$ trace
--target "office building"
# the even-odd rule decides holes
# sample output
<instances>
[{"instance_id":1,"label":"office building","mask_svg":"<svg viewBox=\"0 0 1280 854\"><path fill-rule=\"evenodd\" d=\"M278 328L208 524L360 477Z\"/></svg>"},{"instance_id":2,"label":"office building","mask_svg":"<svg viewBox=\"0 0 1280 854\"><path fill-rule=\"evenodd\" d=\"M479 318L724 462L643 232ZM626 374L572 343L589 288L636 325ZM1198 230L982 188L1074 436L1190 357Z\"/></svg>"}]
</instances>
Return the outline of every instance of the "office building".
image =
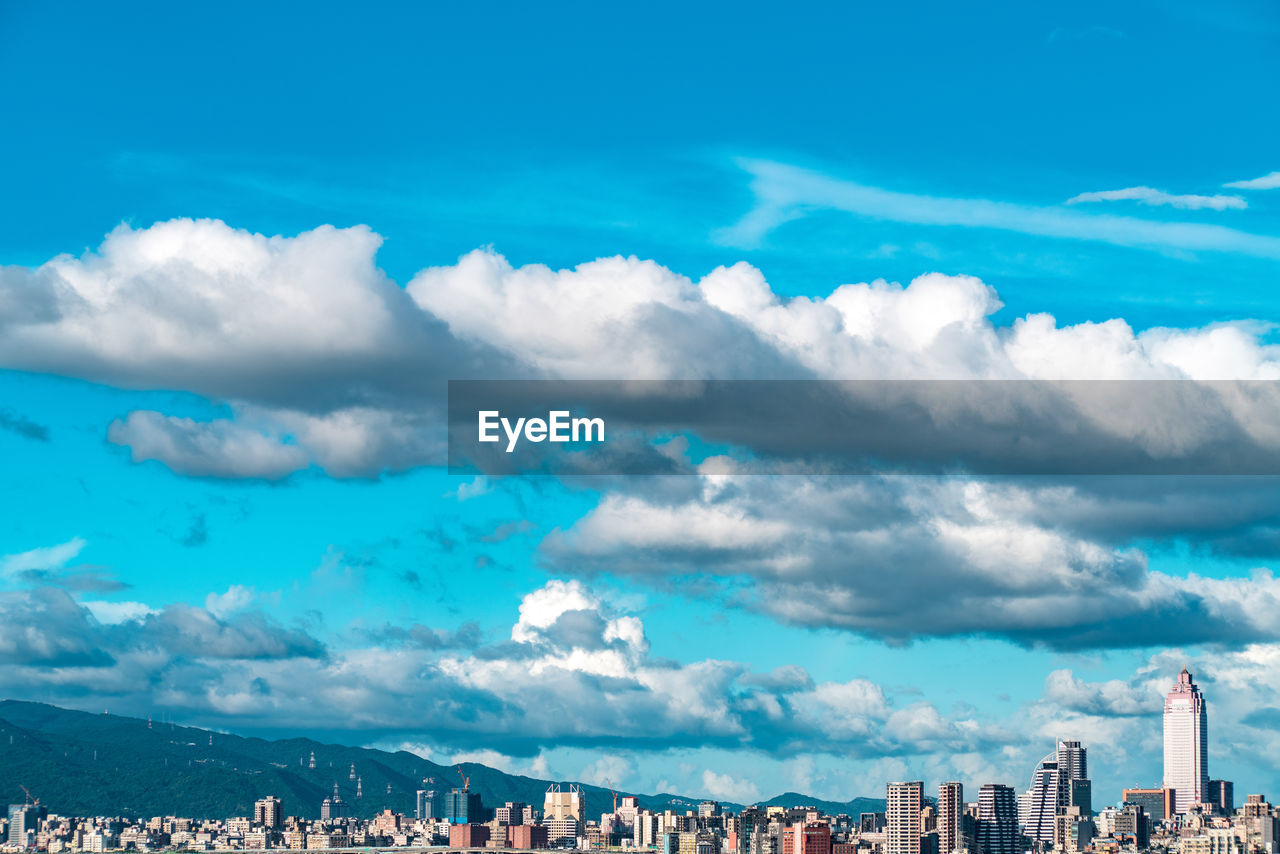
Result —
<instances>
[{"instance_id":1,"label":"office building","mask_svg":"<svg viewBox=\"0 0 1280 854\"><path fill-rule=\"evenodd\" d=\"M1033 840L1049 846L1053 843L1059 796L1058 754L1056 750L1039 761L1035 768L1029 786L1020 798L1018 807L1019 823L1024 833Z\"/></svg>"},{"instance_id":2,"label":"office building","mask_svg":"<svg viewBox=\"0 0 1280 854\"><path fill-rule=\"evenodd\" d=\"M520 825L524 823L524 816L527 805L522 802L506 802L503 806L495 808L494 813L494 819L497 823L505 825Z\"/></svg>"},{"instance_id":3,"label":"office building","mask_svg":"<svg viewBox=\"0 0 1280 854\"><path fill-rule=\"evenodd\" d=\"M422 820L433 820L439 818L439 812L435 790L424 790L416 791L415 808L415 818Z\"/></svg>"},{"instance_id":4,"label":"office building","mask_svg":"<svg viewBox=\"0 0 1280 854\"><path fill-rule=\"evenodd\" d=\"M984 854L1017 854L1022 849L1019 844L1018 809L1013 787L999 784L986 784L979 790L978 817L975 823L976 840Z\"/></svg>"},{"instance_id":5,"label":"office building","mask_svg":"<svg viewBox=\"0 0 1280 854\"><path fill-rule=\"evenodd\" d=\"M545 793L543 815L544 821L572 818L580 824L585 824L586 818L586 809L585 798L580 788L575 785L570 785L568 789L562 790L559 784L552 784Z\"/></svg>"},{"instance_id":6,"label":"office building","mask_svg":"<svg viewBox=\"0 0 1280 854\"><path fill-rule=\"evenodd\" d=\"M1174 790L1167 788L1127 788L1122 791L1122 804L1136 804L1142 806L1145 814L1151 821L1157 822L1165 821L1172 817L1175 811L1175 795Z\"/></svg>"},{"instance_id":7,"label":"office building","mask_svg":"<svg viewBox=\"0 0 1280 854\"><path fill-rule=\"evenodd\" d=\"M1208 795L1207 799L1214 812L1223 816L1231 816L1234 812L1234 800L1233 785L1232 781L1216 780L1210 780L1208 786Z\"/></svg>"},{"instance_id":8,"label":"office building","mask_svg":"<svg viewBox=\"0 0 1280 854\"><path fill-rule=\"evenodd\" d=\"M486 820L480 794L469 792L469 788L454 788L445 793L441 819L449 823L463 825L473 823L481 823Z\"/></svg>"},{"instance_id":9,"label":"office building","mask_svg":"<svg viewBox=\"0 0 1280 854\"><path fill-rule=\"evenodd\" d=\"M34 834L38 829L39 821L48 815L44 808L29 804L11 804L8 808L8 831L7 840L8 844L26 847L28 839L28 833Z\"/></svg>"},{"instance_id":10,"label":"office building","mask_svg":"<svg viewBox=\"0 0 1280 854\"><path fill-rule=\"evenodd\" d=\"M1141 806L1130 802L1115 814L1112 836L1123 843L1131 843L1141 850L1148 847L1150 836L1150 820Z\"/></svg>"},{"instance_id":11,"label":"office building","mask_svg":"<svg viewBox=\"0 0 1280 854\"><path fill-rule=\"evenodd\" d=\"M1175 812L1182 815L1194 804L1205 803L1208 793L1207 754L1207 710L1205 701L1191 674L1184 667L1175 684L1166 696L1164 707L1164 787L1173 789L1175 793Z\"/></svg>"},{"instance_id":12,"label":"office building","mask_svg":"<svg viewBox=\"0 0 1280 854\"><path fill-rule=\"evenodd\" d=\"M543 824L548 830L548 844L554 846L575 845L579 834L580 823L574 817L550 818L544 817Z\"/></svg>"}]
</instances>

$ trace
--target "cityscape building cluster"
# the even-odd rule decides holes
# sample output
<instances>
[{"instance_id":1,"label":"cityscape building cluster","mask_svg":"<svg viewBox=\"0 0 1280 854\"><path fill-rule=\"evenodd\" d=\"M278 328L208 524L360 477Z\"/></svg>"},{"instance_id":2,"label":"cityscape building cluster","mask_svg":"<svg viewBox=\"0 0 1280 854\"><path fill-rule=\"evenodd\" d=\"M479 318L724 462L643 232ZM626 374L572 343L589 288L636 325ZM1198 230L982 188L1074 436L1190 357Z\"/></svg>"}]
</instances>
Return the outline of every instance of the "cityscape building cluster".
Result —
<instances>
[{"instance_id":1,"label":"cityscape building cluster","mask_svg":"<svg viewBox=\"0 0 1280 854\"><path fill-rule=\"evenodd\" d=\"M1207 704L1189 672L1182 670L1164 703L1164 773L1160 786L1124 788L1119 803L1095 811L1085 744L1063 739L1035 766L1024 792L994 781L979 786L976 800L966 801L962 782L942 781L934 796L922 780L887 783L884 811L832 815L812 805L753 805L735 812L714 801L702 801L696 809L655 811L642 807L638 797L614 795L606 813L591 815L585 792L577 785L550 785L541 804L514 802L488 806L464 774L460 785L441 792L425 787L417 792L413 817L386 810L369 819L355 819L337 784L321 804L318 821L286 816L282 800L270 795L255 802L252 816L204 819L169 816L139 820L116 817L77 818L52 814L37 801L10 805L3 829L4 851L75 852L187 850L329 850L375 848L530 851L549 849L656 852L660 854L1045 854L1115 854L1145 850L1173 854L1280 854L1280 812L1260 794L1252 794L1236 809L1232 782L1207 778ZM357 797L363 797L362 779L354 765L349 769Z\"/></svg>"}]
</instances>

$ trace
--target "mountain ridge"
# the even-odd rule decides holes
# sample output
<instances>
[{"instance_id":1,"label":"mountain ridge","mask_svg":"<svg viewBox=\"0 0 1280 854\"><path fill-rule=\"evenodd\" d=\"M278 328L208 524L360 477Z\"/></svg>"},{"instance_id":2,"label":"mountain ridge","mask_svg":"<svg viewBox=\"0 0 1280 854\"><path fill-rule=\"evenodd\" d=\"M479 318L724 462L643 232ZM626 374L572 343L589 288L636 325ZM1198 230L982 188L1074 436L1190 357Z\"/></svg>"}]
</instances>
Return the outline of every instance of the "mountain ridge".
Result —
<instances>
[{"instance_id":1,"label":"mountain ridge","mask_svg":"<svg viewBox=\"0 0 1280 854\"><path fill-rule=\"evenodd\" d=\"M357 817L370 817L385 808L412 815L416 790L425 787L443 791L462 784L457 768L439 765L413 753L325 743L305 737L265 739L105 713L97 714L24 700L0 700L0 800L22 804L24 785L52 812L70 815L179 815L209 819L252 814L253 801L270 794L281 798L284 814L317 819L321 801L332 792L334 783ZM578 781L541 779L504 772L481 763L463 762L461 767L487 807L518 800L540 808L546 788L554 783L580 785L587 798L588 817L607 811L613 799L609 789ZM840 803L788 792L761 803L765 805L813 805L831 812L856 812L883 809L883 800L859 798ZM694 808L703 798L618 791L618 797L635 794L642 807L654 810ZM349 776L354 765L362 797L356 797L357 782ZM722 802L727 809L740 810L743 804ZM422 784L423 778L435 779L429 787ZM313 751L317 767L308 767Z\"/></svg>"}]
</instances>

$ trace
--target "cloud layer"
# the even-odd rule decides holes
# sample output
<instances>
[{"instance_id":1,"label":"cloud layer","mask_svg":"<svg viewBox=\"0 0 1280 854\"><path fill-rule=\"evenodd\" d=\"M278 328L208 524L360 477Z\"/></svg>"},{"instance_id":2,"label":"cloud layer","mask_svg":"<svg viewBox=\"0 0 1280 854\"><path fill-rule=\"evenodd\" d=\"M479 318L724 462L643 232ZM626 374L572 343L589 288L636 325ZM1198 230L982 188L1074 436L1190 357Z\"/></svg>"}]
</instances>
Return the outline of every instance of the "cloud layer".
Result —
<instances>
[{"instance_id":1,"label":"cloud layer","mask_svg":"<svg viewBox=\"0 0 1280 854\"><path fill-rule=\"evenodd\" d=\"M0 278L0 366L62 374L133 389L180 389L229 406L231 416L199 421L143 409L111 424L108 439L130 448L135 461L158 460L183 475L277 479L314 464L337 476L365 476L443 462L443 381L452 378L668 379L681 378L1273 379L1280 375L1275 347L1262 343L1263 327L1245 322L1191 330L1155 329L1137 333L1120 319L1060 327L1050 315L1030 315L998 328L989 318L1001 305L993 289L973 277L924 274L905 286L882 281L841 285L825 297L780 298L758 270L744 263L718 268L696 282L648 260L609 257L561 271L535 264L517 268L492 251L473 251L453 265L425 269L402 289L375 266L379 237L367 229L323 227L291 237L265 237L208 220L176 220L141 229L120 226L93 253L56 258L35 269L5 268ZM761 181L819 180L761 164Z\"/></svg>"}]
</instances>

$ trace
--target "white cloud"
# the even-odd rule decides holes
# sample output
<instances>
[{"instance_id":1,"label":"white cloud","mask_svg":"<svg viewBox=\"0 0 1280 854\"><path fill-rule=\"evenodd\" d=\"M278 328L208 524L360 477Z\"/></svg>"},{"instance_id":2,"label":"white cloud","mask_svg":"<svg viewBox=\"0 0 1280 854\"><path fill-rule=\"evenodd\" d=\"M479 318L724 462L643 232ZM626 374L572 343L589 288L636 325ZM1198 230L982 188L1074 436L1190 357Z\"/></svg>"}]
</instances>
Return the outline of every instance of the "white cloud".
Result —
<instances>
[{"instance_id":1,"label":"white cloud","mask_svg":"<svg viewBox=\"0 0 1280 854\"><path fill-rule=\"evenodd\" d=\"M43 570L60 569L77 556L88 543L78 536L63 543L52 546L40 547L23 552L0 557L0 573L10 575L33 570Z\"/></svg>"},{"instance_id":2,"label":"white cloud","mask_svg":"<svg viewBox=\"0 0 1280 854\"><path fill-rule=\"evenodd\" d=\"M216 617L222 618L245 608L253 602L256 597L256 591L252 588L237 584L232 584L224 593L210 593L205 599L205 608Z\"/></svg>"},{"instance_id":3,"label":"white cloud","mask_svg":"<svg viewBox=\"0 0 1280 854\"><path fill-rule=\"evenodd\" d=\"M885 220L925 225L991 228L1037 236L1092 241L1156 251L1214 251L1271 259L1280 258L1280 238L1237 230L1217 225L1186 222L1166 222L1103 214L1091 214L1061 207L1042 207L983 199L934 197L893 191L830 177L819 172L772 161L744 159L739 164L751 174L756 205L744 218L720 235L728 245L755 246L779 225L816 210L840 211Z\"/></svg>"},{"instance_id":4,"label":"white cloud","mask_svg":"<svg viewBox=\"0 0 1280 854\"><path fill-rule=\"evenodd\" d=\"M1219 210L1247 208L1247 201L1240 196L1219 194L1210 196L1191 194L1173 194L1145 186L1136 186L1122 189L1081 193L1067 200L1066 204L1071 205L1083 203L1121 201L1136 201L1142 204L1152 206L1166 206L1189 210L1206 209Z\"/></svg>"},{"instance_id":5,"label":"white cloud","mask_svg":"<svg viewBox=\"0 0 1280 854\"><path fill-rule=\"evenodd\" d=\"M594 610L600 606L600 601L579 581L562 581L553 579L543 587L524 596L519 607L519 619L512 629L511 637L514 642L527 643L541 638L543 631L555 623L558 618L567 611Z\"/></svg>"},{"instance_id":6,"label":"white cloud","mask_svg":"<svg viewBox=\"0 0 1280 854\"><path fill-rule=\"evenodd\" d=\"M1280 189L1280 170L1256 178L1231 182L1224 184L1225 188L1248 190L1267 190Z\"/></svg>"},{"instance_id":7,"label":"white cloud","mask_svg":"<svg viewBox=\"0 0 1280 854\"><path fill-rule=\"evenodd\" d=\"M580 779L585 782L604 787L608 786L616 789L630 785L631 778L635 771L634 766L630 760L623 756L611 753L606 753L587 765L581 772ZM611 810L612 803L604 805Z\"/></svg>"},{"instance_id":8,"label":"white cloud","mask_svg":"<svg viewBox=\"0 0 1280 854\"><path fill-rule=\"evenodd\" d=\"M798 625L844 629L897 643L919 637L980 635L1063 649L1145 646L1180 642L1229 644L1280 638L1280 582L1264 569L1242 579L1154 572L1128 541L1143 536L1219 537L1226 531L1268 539L1277 498L1261 483L1256 494L1236 489L1225 506L1208 483L1130 484L1132 495L1110 483L1087 480L1069 485L1018 480L905 477L740 477L688 477L657 491L612 492L569 530L554 532L543 541L544 555L567 571L612 573L673 583L696 580L700 593ZM948 590L947 596L920 596L929 590ZM728 519L732 526L699 521Z\"/></svg>"},{"instance_id":9,"label":"white cloud","mask_svg":"<svg viewBox=\"0 0 1280 854\"><path fill-rule=\"evenodd\" d=\"M105 625L118 625L124 623L138 621L150 615L160 612L145 603L134 601L84 601L80 604L85 608L101 623Z\"/></svg>"},{"instance_id":10,"label":"white cloud","mask_svg":"<svg viewBox=\"0 0 1280 854\"><path fill-rule=\"evenodd\" d=\"M726 773L718 773L710 769L704 769L702 776L702 786L705 793L713 799L749 804L761 800L761 795L758 787L752 780L736 778Z\"/></svg>"},{"instance_id":11,"label":"white cloud","mask_svg":"<svg viewBox=\"0 0 1280 854\"><path fill-rule=\"evenodd\" d=\"M143 410L113 422L108 437L129 447L136 460L158 460L182 475L277 479L313 465L336 477L364 477L444 462L444 382L445 377L640 378L1002 378L1276 378L1280 362L1259 323L1136 333L1122 320L1059 326L1051 315L1031 315L999 328L990 319L1002 305L993 288L973 277L927 273L904 285L881 281L843 284L824 296L785 298L775 293L759 270L744 263L715 269L697 282L647 259L603 258L560 271L536 264L516 268L491 250L468 253L455 264L422 270L403 291L378 270L373 257L381 238L366 229L320 228L291 237L266 237L207 220L173 220L142 229L119 228L83 257L60 256L35 269L6 268L0 291L42 311L6 314L0 366L76 376L129 388L181 389L227 404L232 416L202 421ZM804 192L843 198L848 186L775 164L757 164L767 198L789 199L797 180Z\"/></svg>"},{"instance_id":12,"label":"white cloud","mask_svg":"<svg viewBox=\"0 0 1280 854\"><path fill-rule=\"evenodd\" d=\"M283 442L279 436L266 434L251 426L228 419L198 422L193 419L166 415L153 411L133 411L125 419L113 421L108 429L108 442L129 447L132 461L158 460L178 474L213 477L279 479L309 466L308 454L299 445Z\"/></svg>"}]
</instances>

